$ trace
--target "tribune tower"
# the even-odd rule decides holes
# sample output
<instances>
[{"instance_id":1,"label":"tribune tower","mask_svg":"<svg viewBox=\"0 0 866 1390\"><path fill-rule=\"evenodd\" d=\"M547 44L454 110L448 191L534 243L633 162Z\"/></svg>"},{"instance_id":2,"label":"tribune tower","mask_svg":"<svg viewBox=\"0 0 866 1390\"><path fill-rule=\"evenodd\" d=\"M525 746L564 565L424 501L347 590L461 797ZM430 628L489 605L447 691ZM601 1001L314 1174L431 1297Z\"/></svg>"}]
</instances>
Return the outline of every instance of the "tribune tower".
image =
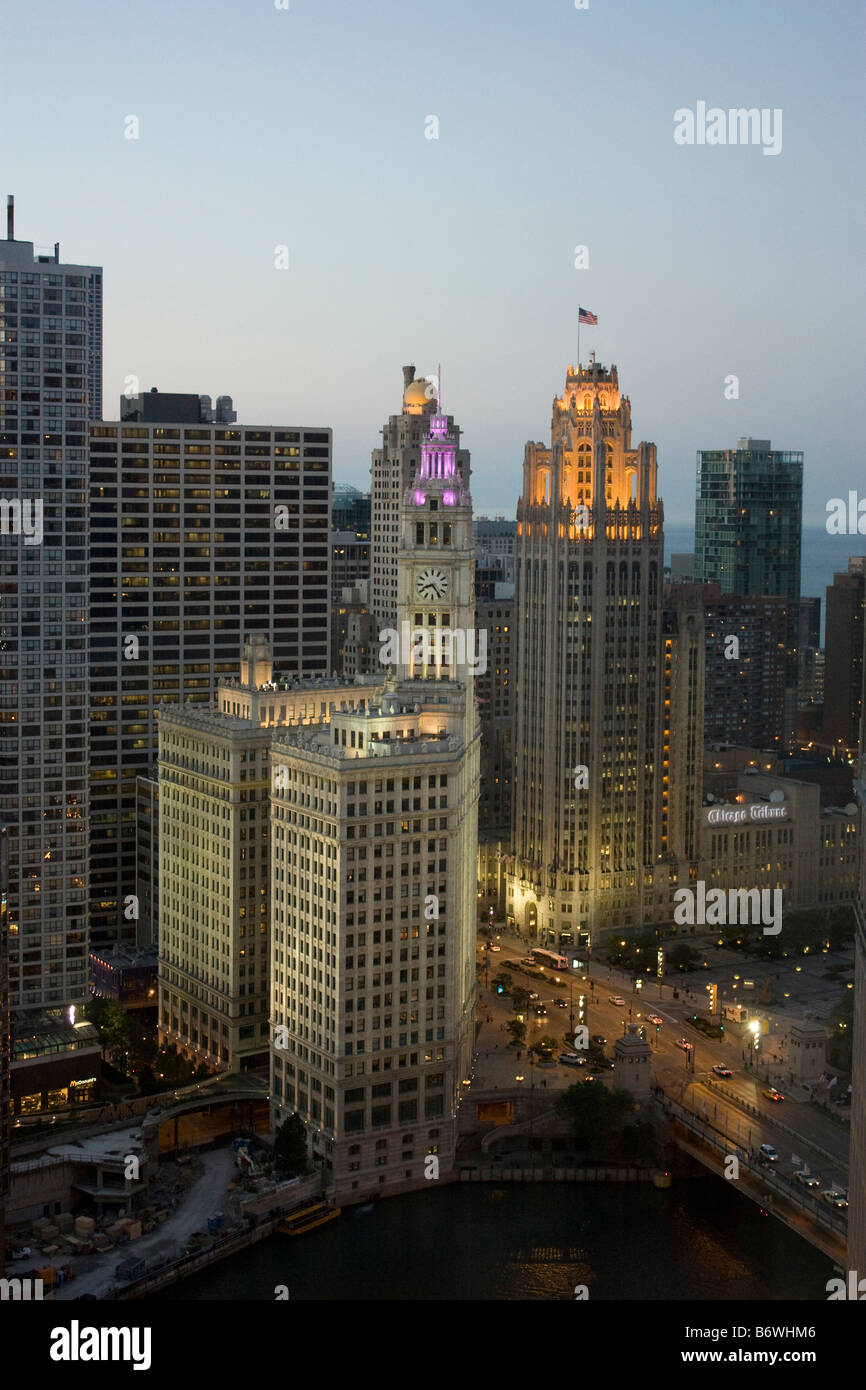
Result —
<instances>
[{"instance_id":1,"label":"tribune tower","mask_svg":"<svg viewBox=\"0 0 866 1390\"><path fill-rule=\"evenodd\" d=\"M592 357L588 366L568 367L564 392L553 400L551 444L527 443L522 494L517 512L515 641L517 650L516 757L512 834L513 859L507 887L507 908L519 924L545 941L595 941L600 928L638 925L660 861L668 855L669 780L663 599L663 508L657 494L656 445L644 442L632 448L630 402L620 391L616 366L603 368Z\"/></svg>"}]
</instances>

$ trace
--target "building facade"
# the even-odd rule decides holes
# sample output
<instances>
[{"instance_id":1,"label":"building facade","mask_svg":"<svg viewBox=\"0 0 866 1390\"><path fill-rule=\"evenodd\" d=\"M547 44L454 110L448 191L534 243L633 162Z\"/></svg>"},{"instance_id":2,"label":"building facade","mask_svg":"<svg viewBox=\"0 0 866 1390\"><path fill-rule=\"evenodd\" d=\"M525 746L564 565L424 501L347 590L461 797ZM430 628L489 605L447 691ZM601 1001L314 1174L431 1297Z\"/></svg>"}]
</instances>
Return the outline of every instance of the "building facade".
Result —
<instances>
[{"instance_id":1,"label":"building facade","mask_svg":"<svg viewBox=\"0 0 866 1390\"><path fill-rule=\"evenodd\" d=\"M239 655L248 636L261 633L269 642L280 669L321 676L329 670L329 525L331 431L323 428L101 423L91 426L90 506L91 760L90 903L92 943L100 948L116 939L135 941L135 924L125 916L124 900L136 891L136 778L154 765L157 746L157 710L164 704L209 703L220 678L237 675Z\"/></svg>"},{"instance_id":2,"label":"building facade","mask_svg":"<svg viewBox=\"0 0 866 1390\"><path fill-rule=\"evenodd\" d=\"M703 594L706 642L704 727L706 741L736 743L765 749L786 747L785 730L788 659L788 623L786 603L784 599L723 593L717 583L694 586Z\"/></svg>"},{"instance_id":3,"label":"building facade","mask_svg":"<svg viewBox=\"0 0 866 1390\"><path fill-rule=\"evenodd\" d=\"M855 909L855 955L854 1024L852 1054L852 1082L851 1133L849 1157L849 1211L847 1237L847 1269L860 1272L866 1269L866 646L864 646L862 669L860 752L855 791L860 815L861 833L859 859L859 889Z\"/></svg>"},{"instance_id":4,"label":"building facade","mask_svg":"<svg viewBox=\"0 0 866 1390\"><path fill-rule=\"evenodd\" d=\"M8 829L9 1003L16 1009L64 1008L87 997L88 761L88 560L87 421L100 416L102 405L102 272L100 267L61 263L58 245L51 254L38 254L32 242L15 240L11 198L5 241L0 241L0 567L0 626L3 654L0 670L0 815Z\"/></svg>"},{"instance_id":5,"label":"building facade","mask_svg":"<svg viewBox=\"0 0 866 1390\"><path fill-rule=\"evenodd\" d=\"M515 679L513 643L514 615L514 599L484 600L476 593L476 629L487 633L487 667L477 675L476 682L481 734L481 772L479 810L479 834L487 838L492 831L505 840L510 836L514 753L513 732Z\"/></svg>"},{"instance_id":6,"label":"building facade","mask_svg":"<svg viewBox=\"0 0 866 1390\"><path fill-rule=\"evenodd\" d=\"M824 658L824 691L821 741L823 746L835 748L855 759L858 751L862 708L864 618L866 611L866 557L850 557L847 573L835 573L833 585L826 590L826 628Z\"/></svg>"},{"instance_id":7,"label":"building facade","mask_svg":"<svg viewBox=\"0 0 866 1390\"><path fill-rule=\"evenodd\" d=\"M459 464L458 439L447 416L432 415L411 485L402 498L396 616L401 645L392 670L372 697L335 707L328 720L276 737L272 749L272 1089L275 1124L297 1110L307 1126L313 1157L321 1160L337 1201L424 1185L425 1165L434 1161L440 1176L451 1170L455 1155L458 1104L471 1061L473 1034L479 733L466 635L475 626L470 494Z\"/></svg>"},{"instance_id":8,"label":"building facade","mask_svg":"<svg viewBox=\"0 0 866 1390\"><path fill-rule=\"evenodd\" d=\"M696 515L696 577L699 582L718 583L723 593L753 596L777 596L785 599L787 614L787 649L785 743L792 744L796 733L797 659L800 628L800 592L803 454L797 451L773 451L769 440L741 438L736 449L699 451L698 459Z\"/></svg>"},{"instance_id":9,"label":"building facade","mask_svg":"<svg viewBox=\"0 0 866 1390\"><path fill-rule=\"evenodd\" d=\"M400 539L400 519L403 500L419 465L421 444L427 433L432 415L437 410L438 386L436 379L416 377L414 365L403 366L403 393L401 414L390 417L382 429L382 446L372 452L371 477L371 607L375 638L381 630L394 625L397 611L397 561ZM468 452L459 448L460 431L449 416L449 428L457 440L457 462L467 488L470 482Z\"/></svg>"},{"instance_id":10,"label":"building facade","mask_svg":"<svg viewBox=\"0 0 866 1390\"><path fill-rule=\"evenodd\" d=\"M671 759L698 757L698 767L683 771L681 782L699 777L703 706L682 698L694 724L671 741L665 684L685 678L678 662L702 660L702 623L697 609L666 633L662 599L663 509L657 494L656 446L646 443L632 448L630 402L620 391L616 367L606 369L592 359L588 367L568 368L564 393L554 399L550 447L532 442L526 446L516 552L516 699L512 850L515 862L509 866L508 911L521 927L549 939L568 932L577 943L595 940L600 928L634 925L669 904L670 846L695 834L671 827Z\"/></svg>"}]
</instances>

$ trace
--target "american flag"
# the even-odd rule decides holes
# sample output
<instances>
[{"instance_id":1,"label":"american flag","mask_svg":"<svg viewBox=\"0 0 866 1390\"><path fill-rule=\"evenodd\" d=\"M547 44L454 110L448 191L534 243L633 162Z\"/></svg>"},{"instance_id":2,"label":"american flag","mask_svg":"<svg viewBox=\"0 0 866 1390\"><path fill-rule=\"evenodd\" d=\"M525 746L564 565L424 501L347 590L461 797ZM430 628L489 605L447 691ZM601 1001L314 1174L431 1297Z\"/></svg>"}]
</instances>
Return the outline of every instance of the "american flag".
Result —
<instances>
[{"instance_id":1,"label":"american flag","mask_svg":"<svg viewBox=\"0 0 866 1390\"><path fill-rule=\"evenodd\" d=\"M591 312L579 306L579 323L590 325L597 325L598 321L597 316Z\"/></svg>"}]
</instances>

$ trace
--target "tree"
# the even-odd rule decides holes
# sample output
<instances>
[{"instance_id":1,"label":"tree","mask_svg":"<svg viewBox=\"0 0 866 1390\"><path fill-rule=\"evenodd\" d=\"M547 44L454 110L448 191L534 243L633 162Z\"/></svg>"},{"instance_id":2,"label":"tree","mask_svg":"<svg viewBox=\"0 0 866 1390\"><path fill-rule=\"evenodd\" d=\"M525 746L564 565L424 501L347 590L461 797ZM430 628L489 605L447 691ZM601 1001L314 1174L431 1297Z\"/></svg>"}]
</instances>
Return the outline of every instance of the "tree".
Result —
<instances>
[{"instance_id":1,"label":"tree","mask_svg":"<svg viewBox=\"0 0 866 1390\"><path fill-rule=\"evenodd\" d=\"M510 1033L515 1044L521 1044L525 1041L526 1033L526 1023L515 1018L508 1021L506 1025L506 1031Z\"/></svg>"},{"instance_id":2,"label":"tree","mask_svg":"<svg viewBox=\"0 0 866 1390\"><path fill-rule=\"evenodd\" d=\"M292 1178L306 1173L308 1168L306 1136L305 1126L299 1114L295 1112L287 1118L276 1132L274 1148L275 1169L280 1178Z\"/></svg>"},{"instance_id":3,"label":"tree","mask_svg":"<svg viewBox=\"0 0 866 1390\"><path fill-rule=\"evenodd\" d=\"M698 952L691 946L684 942L677 942L669 951L667 955L668 964L682 971L686 971L695 967L701 958Z\"/></svg>"},{"instance_id":4,"label":"tree","mask_svg":"<svg viewBox=\"0 0 866 1390\"><path fill-rule=\"evenodd\" d=\"M515 1011L520 1012L524 1011L529 1006L530 1000L529 991L522 987L516 986L511 991L512 1004Z\"/></svg>"},{"instance_id":5,"label":"tree","mask_svg":"<svg viewBox=\"0 0 866 1390\"><path fill-rule=\"evenodd\" d=\"M575 1141L577 1145L589 1151L607 1152L616 1148L620 1141L626 1119L634 1107L634 1100L628 1091L610 1090L598 1083L590 1084L584 1082L570 1086L557 1100L555 1106L558 1113L571 1121Z\"/></svg>"}]
</instances>

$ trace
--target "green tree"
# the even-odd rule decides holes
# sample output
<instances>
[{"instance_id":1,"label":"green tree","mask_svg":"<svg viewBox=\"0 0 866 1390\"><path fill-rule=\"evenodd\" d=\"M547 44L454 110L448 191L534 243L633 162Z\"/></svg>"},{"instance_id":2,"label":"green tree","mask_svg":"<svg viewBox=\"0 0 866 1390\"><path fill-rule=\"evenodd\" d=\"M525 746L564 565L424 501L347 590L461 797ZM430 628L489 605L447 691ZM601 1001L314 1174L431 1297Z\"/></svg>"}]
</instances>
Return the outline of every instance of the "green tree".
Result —
<instances>
[{"instance_id":1,"label":"green tree","mask_svg":"<svg viewBox=\"0 0 866 1390\"><path fill-rule=\"evenodd\" d=\"M116 1001L93 996L84 1007L85 1018L97 1028L103 1053L118 1070L125 1072L128 1031L128 1017Z\"/></svg>"},{"instance_id":2,"label":"green tree","mask_svg":"<svg viewBox=\"0 0 866 1390\"><path fill-rule=\"evenodd\" d=\"M521 1012L528 1008L530 1001L530 996L529 991L520 986L516 986L511 991L511 995L512 1005L515 1011Z\"/></svg>"},{"instance_id":3,"label":"green tree","mask_svg":"<svg viewBox=\"0 0 866 1390\"><path fill-rule=\"evenodd\" d=\"M506 1025L506 1031L510 1033L515 1044L521 1044L525 1041L526 1033L526 1023L515 1018L508 1021Z\"/></svg>"},{"instance_id":4,"label":"green tree","mask_svg":"<svg viewBox=\"0 0 866 1390\"><path fill-rule=\"evenodd\" d=\"M583 1082L571 1086L556 1100L555 1107L557 1113L570 1121L576 1144L588 1152L604 1154L614 1151L620 1142L625 1122L634 1107L634 1101L629 1092L622 1090L609 1090L603 1085Z\"/></svg>"},{"instance_id":5,"label":"green tree","mask_svg":"<svg viewBox=\"0 0 866 1390\"><path fill-rule=\"evenodd\" d=\"M854 1022L854 991L846 989L830 1012L830 1019L835 1028L828 1045L828 1060L831 1065L846 1073L850 1072L852 1063L852 1049Z\"/></svg>"},{"instance_id":6,"label":"green tree","mask_svg":"<svg viewBox=\"0 0 866 1390\"><path fill-rule=\"evenodd\" d=\"M699 962L701 958L698 952L691 946L685 942L679 941L667 951L667 963L674 968L684 971L694 968Z\"/></svg>"},{"instance_id":7,"label":"green tree","mask_svg":"<svg viewBox=\"0 0 866 1390\"><path fill-rule=\"evenodd\" d=\"M299 1114L295 1112L287 1118L276 1132L274 1148L275 1169L280 1178L292 1178L306 1173L308 1168L306 1137L305 1127Z\"/></svg>"}]
</instances>

